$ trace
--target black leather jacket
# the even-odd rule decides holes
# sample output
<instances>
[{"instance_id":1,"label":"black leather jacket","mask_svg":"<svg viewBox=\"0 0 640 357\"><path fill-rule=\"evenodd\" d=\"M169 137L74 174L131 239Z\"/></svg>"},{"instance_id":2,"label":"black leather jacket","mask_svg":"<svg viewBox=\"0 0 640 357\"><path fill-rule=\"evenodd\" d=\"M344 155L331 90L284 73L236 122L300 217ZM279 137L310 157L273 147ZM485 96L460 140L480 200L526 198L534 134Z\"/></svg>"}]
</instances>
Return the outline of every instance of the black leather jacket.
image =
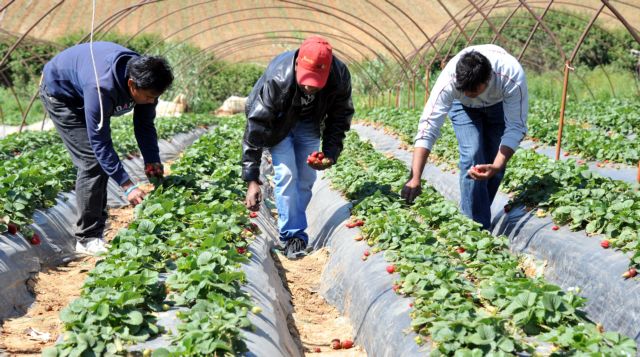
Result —
<instances>
[{"instance_id":1,"label":"black leather jacket","mask_svg":"<svg viewBox=\"0 0 640 357\"><path fill-rule=\"evenodd\" d=\"M279 55L271 61L262 77L258 80L248 98L245 110L247 122L243 139L242 178L246 181L258 180L260 172L260 162L263 148L273 147L286 137L299 117L301 108L300 99L302 92L296 81L295 68L296 51L289 51ZM326 156L336 161L343 148L344 133L349 130L354 110L351 98L351 83L350 74L346 65L334 56L332 62L330 74L325 87L316 94L315 105L313 116L319 135L322 121L324 128L322 135L322 149Z\"/></svg>"}]
</instances>

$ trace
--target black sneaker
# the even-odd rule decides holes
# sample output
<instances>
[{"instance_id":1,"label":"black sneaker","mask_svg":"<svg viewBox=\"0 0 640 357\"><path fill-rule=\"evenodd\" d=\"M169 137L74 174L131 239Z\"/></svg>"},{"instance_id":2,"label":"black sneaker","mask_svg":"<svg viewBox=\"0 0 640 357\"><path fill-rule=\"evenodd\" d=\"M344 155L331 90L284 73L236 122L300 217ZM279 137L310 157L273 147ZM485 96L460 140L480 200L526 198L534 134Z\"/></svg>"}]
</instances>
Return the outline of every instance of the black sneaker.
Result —
<instances>
[{"instance_id":1,"label":"black sneaker","mask_svg":"<svg viewBox=\"0 0 640 357\"><path fill-rule=\"evenodd\" d=\"M295 237L286 241L283 251L284 255L289 259L296 259L306 255L305 248L306 250L306 243L300 238Z\"/></svg>"}]
</instances>

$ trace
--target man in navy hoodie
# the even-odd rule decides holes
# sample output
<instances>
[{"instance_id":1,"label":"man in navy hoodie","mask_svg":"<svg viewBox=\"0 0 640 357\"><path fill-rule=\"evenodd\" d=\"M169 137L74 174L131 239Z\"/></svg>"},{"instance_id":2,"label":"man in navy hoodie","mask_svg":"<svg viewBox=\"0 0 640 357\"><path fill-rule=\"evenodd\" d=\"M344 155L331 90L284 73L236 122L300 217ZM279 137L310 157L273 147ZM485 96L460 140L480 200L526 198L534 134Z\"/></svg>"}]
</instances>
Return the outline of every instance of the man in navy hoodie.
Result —
<instances>
[{"instance_id":1,"label":"man in navy hoodie","mask_svg":"<svg viewBox=\"0 0 640 357\"><path fill-rule=\"evenodd\" d=\"M91 45L87 43L74 46L61 52L45 65L40 90L41 100L63 141L77 169L76 194L79 213L75 234L77 241L76 250L87 255L106 251L102 237L107 217L107 183L110 176L122 187L129 202L134 206L140 203L145 195L130 178L113 147L110 129L110 117L124 114L133 110L134 133L145 163L152 176L163 177L163 167L160 161L156 130L154 125L155 109L159 96L171 85L173 78L171 69L166 60L160 57L142 56L122 46L107 42L96 42Z\"/></svg>"}]
</instances>

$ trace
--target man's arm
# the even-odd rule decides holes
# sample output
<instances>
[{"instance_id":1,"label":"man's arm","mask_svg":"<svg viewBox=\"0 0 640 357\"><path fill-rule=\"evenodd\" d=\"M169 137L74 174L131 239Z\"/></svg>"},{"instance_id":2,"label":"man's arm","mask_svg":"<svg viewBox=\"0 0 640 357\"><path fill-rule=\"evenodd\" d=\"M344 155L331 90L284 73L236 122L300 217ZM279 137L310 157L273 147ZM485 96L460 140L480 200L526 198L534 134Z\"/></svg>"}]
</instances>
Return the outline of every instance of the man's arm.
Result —
<instances>
[{"instance_id":1,"label":"man's arm","mask_svg":"<svg viewBox=\"0 0 640 357\"><path fill-rule=\"evenodd\" d=\"M154 122L156 114L156 104L144 104L142 105L136 105L134 108L133 118L134 132L136 139L145 163L161 163L159 152L157 132Z\"/></svg>"},{"instance_id":2,"label":"man's arm","mask_svg":"<svg viewBox=\"0 0 640 357\"><path fill-rule=\"evenodd\" d=\"M436 82L419 121L418 128L418 132L415 138L414 146L414 150L409 178L401 192L401 197L405 199L408 203L412 203L417 196L421 193L421 177L428 158L433 146L440 135L440 130L451 107L454 97L452 80L451 76L447 71L443 71Z\"/></svg>"},{"instance_id":3,"label":"man's arm","mask_svg":"<svg viewBox=\"0 0 640 357\"><path fill-rule=\"evenodd\" d=\"M112 111L112 101L106 96L102 96L102 114L100 108L100 98L95 87L91 88L85 88L84 94L85 117L87 125L87 131L89 142L98 162L107 175L114 179L124 190L130 189L134 184L125 170L113 146L110 128L110 118ZM136 188L129 191L127 198L131 204L135 205L139 204L144 196L144 192Z\"/></svg>"},{"instance_id":4,"label":"man's arm","mask_svg":"<svg viewBox=\"0 0 640 357\"><path fill-rule=\"evenodd\" d=\"M121 186L130 180L129 176L126 172L114 148L111 137L110 122L112 110L112 101L106 96L102 96L102 115L100 109L100 100L96 88L85 89L84 94L85 117L87 125L87 133L90 144L98 162L107 175L114 179ZM102 128L99 127L102 120Z\"/></svg>"},{"instance_id":5,"label":"man's arm","mask_svg":"<svg viewBox=\"0 0 640 357\"><path fill-rule=\"evenodd\" d=\"M346 66L342 75L342 83L331 106L328 110L325 122L325 128L323 134L323 139L322 147L325 157L331 160L331 164L335 164L339 156L343 149L343 142L345 137L345 133L350 129L351 121L354 114L354 109L352 101L352 91L350 74Z\"/></svg>"},{"instance_id":6,"label":"man's arm","mask_svg":"<svg viewBox=\"0 0 640 357\"><path fill-rule=\"evenodd\" d=\"M259 179L260 173L260 164L264 142L263 136L267 127L270 127L273 120L275 119L278 108L276 101L280 90L274 82L264 78L264 74L256 84L253 89L246 104L245 115L246 113L247 121L243 137L242 170L242 177L244 181L248 182L248 188L245 200L245 206L252 211L258 211L262 199L260 185L262 184Z\"/></svg>"}]
</instances>

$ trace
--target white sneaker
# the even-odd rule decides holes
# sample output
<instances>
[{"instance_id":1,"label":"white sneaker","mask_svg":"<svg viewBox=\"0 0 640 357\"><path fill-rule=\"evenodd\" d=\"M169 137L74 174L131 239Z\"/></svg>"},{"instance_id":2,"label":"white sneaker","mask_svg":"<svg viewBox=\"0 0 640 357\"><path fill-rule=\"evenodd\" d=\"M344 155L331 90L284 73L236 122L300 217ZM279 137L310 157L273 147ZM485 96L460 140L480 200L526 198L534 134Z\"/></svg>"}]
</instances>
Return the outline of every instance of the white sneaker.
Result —
<instances>
[{"instance_id":1,"label":"white sneaker","mask_svg":"<svg viewBox=\"0 0 640 357\"><path fill-rule=\"evenodd\" d=\"M107 243L101 238L97 238L95 239L91 239L84 243L76 242L76 252L80 254L95 256L102 255L108 251Z\"/></svg>"}]
</instances>

